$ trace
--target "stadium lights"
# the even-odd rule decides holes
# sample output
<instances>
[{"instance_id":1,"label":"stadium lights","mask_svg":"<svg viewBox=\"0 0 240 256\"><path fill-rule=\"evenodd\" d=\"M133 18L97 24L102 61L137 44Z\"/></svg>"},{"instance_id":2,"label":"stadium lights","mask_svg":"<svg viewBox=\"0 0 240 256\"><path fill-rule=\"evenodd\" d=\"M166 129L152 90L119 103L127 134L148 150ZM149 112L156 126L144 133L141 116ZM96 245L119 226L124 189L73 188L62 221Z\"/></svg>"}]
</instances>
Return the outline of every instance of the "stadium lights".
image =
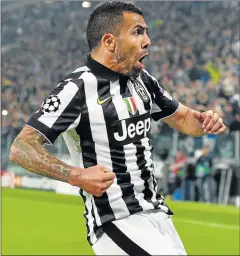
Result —
<instances>
[{"instance_id":1,"label":"stadium lights","mask_svg":"<svg viewBox=\"0 0 240 256\"><path fill-rule=\"evenodd\" d=\"M82 1L82 7L85 8L89 8L91 5L92 4L88 1L84 1L83 3Z\"/></svg>"},{"instance_id":2,"label":"stadium lights","mask_svg":"<svg viewBox=\"0 0 240 256\"><path fill-rule=\"evenodd\" d=\"M8 115L8 111L6 110L2 110L2 115L4 115L4 116Z\"/></svg>"}]
</instances>

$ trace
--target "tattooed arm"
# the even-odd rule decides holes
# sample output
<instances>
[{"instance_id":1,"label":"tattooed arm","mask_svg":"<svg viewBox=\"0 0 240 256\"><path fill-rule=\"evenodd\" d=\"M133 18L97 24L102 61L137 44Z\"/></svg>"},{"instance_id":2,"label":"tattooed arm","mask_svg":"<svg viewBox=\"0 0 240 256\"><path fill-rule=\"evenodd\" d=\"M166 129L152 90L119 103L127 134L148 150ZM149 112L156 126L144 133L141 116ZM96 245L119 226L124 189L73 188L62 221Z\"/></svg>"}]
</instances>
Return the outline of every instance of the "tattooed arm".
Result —
<instances>
[{"instance_id":1,"label":"tattooed arm","mask_svg":"<svg viewBox=\"0 0 240 256\"><path fill-rule=\"evenodd\" d=\"M80 187L87 192L96 196L101 196L106 190L113 182L115 174L106 168L102 166L94 166L87 169L79 168L74 167L65 163L57 158L49 152L47 150L44 146L45 138L41 134L30 127L26 126L23 129L14 141L10 149L10 160L14 162L24 168L30 171L46 177L66 182L72 185Z\"/></svg>"},{"instance_id":2,"label":"tattooed arm","mask_svg":"<svg viewBox=\"0 0 240 256\"><path fill-rule=\"evenodd\" d=\"M45 138L41 134L30 127L26 126L23 129L14 141L10 149L10 160L14 162L24 168L32 172L48 177L62 181L68 182L72 171L73 167L63 162L47 151L47 150L44 146Z\"/></svg>"}]
</instances>

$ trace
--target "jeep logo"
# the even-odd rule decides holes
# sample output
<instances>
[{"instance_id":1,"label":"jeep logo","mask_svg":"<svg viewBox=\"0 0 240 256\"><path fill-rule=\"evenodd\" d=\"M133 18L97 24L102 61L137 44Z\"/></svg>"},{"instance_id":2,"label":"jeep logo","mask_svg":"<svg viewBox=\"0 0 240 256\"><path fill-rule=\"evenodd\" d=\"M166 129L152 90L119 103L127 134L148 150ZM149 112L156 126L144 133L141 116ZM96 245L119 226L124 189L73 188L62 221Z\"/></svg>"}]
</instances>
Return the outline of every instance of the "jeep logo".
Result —
<instances>
[{"instance_id":1,"label":"jeep logo","mask_svg":"<svg viewBox=\"0 0 240 256\"><path fill-rule=\"evenodd\" d=\"M143 138L147 136L149 134L151 126L151 121L149 113L145 113L147 114L137 116L123 120L115 121L112 125L115 142L121 145L125 145L133 142Z\"/></svg>"}]
</instances>

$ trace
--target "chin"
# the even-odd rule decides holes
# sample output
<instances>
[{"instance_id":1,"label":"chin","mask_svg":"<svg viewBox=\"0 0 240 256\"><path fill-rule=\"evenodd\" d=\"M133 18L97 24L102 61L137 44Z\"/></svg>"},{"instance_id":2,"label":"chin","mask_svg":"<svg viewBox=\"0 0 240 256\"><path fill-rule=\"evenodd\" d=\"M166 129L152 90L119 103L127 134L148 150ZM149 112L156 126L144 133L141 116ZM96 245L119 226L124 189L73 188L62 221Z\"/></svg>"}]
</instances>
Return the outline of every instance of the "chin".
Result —
<instances>
[{"instance_id":1,"label":"chin","mask_svg":"<svg viewBox=\"0 0 240 256\"><path fill-rule=\"evenodd\" d=\"M134 68L129 72L128 73L129 76L135 78L137 78L139 75L142 69L136 68L137 67Z\"/></svg>"}]
</instances>

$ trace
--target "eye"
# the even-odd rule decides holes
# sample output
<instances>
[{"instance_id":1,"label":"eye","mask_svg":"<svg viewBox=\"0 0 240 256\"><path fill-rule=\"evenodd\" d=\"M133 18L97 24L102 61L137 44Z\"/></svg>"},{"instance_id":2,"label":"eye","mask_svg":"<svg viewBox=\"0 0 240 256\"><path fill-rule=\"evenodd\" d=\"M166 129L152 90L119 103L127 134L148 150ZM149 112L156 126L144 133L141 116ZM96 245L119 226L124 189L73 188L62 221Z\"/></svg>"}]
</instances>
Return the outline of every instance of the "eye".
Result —
<instances>
[{"instance_id":1,"label":"eye","mask_svg":"<svg viewBox=\"0 0 240 256\"><path fill-rule=\"evenodd\" d=\"M136 35L140 35L144 34L144 33L143 29L139 28L135 30L134 33Z\"/></svg>"}]
</instances>

